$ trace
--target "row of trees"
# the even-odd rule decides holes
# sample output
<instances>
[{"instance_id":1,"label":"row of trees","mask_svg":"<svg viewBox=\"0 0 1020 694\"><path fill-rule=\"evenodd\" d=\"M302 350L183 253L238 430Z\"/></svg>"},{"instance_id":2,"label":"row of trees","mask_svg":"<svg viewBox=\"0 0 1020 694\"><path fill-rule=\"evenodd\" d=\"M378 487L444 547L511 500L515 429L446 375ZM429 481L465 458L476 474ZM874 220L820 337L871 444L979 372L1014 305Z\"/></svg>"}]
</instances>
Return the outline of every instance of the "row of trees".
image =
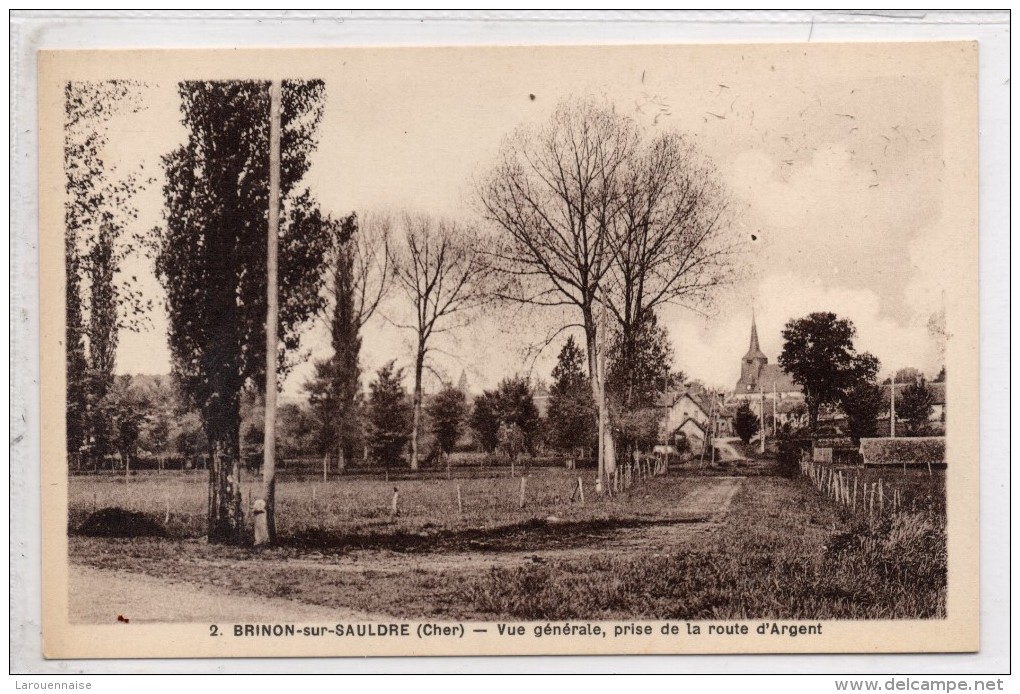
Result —
<instances>
[{"instance_id":1,"label":"row of trees","mask_svg":"<svg viewBox=\"0 0 1020 694\"><path fill-rule=\"evenodd\" d=\"M332 355L318 362L307 388L317 441L342 459L352 457L359 442L356 412L364 409L360 366L361 330L394 290L405 308L391 322L415 334L409 442L411 468L422 458L423 382L438 336L464 326L475 309L493 300L571 311L585 341L584 349L569 340L554 381L550 418L557 446L598 448L600 461L612 465L618 441L631 449L648 443L654 392L668 385L671 353L655 312L667 303L704 307L716 287L730 278L734 248L726 232L725 200L712 167L684 136L670 132L648 137L633 119L598 101L567 99L544 126L522 128L506 139L491 171L476 182L475 203L493 237L481 241L479 229L454 221L408 215L395 220L354 215L337 219L322 211L305 181L323 112L326 85L317 80L289 80L282 83L279 258L279 353L265 354L270 114L269 83L256 81L184 82L178 86L186 141L163 158L165 222L148 241L165 292L174 380L187 409L198 413L215 467L210 478L218 500L210 515L210 541L236 541L242 521L237 485L245 394L264 391L268 355L284 373L296 363L308 324L318 317L329 325ZM114 185L101 157L109 111L139 102L136 84L68 85L67 102L68 434L69 450L83 450L99 438L87 420L104 397L113 372L117 331L144 308L123 279L115 283L119 257L129 251L113 210L127 211L138 179L129 177ZM510 380L475 402L469 417L485 448L505 447L513 455L527 449L536 418L524 404L527 383ZM435 400L446 408L432 418L440 448L447 447L469 407L446 390ZM401 379L392 366L371 385L367 405L379 404ZM373 444L389 460L404 440L374 435Z\"/></svg>"},{"instance_id":2,"label":"row of trees","mask_svg":"<svg viewBox=\"0 0 1020 694\"><path fill-rule=\"evenodd\" d=\"M117 281L123 259L138 246L138 239L125 231L138 212L130 202L144 179L140 171L120 172L105 157L109 124L116 117L141 110L140 83L116 80L101 82L68 82L64 88L65 249L66 282L65 289L67 395L66 399L67 445L72 461L81 462L92 457L106 455L123 446L119 431L132 429L130 412L119 408L120 395L110 392L114 385L114 372L119 330L138 326L149 303L134 289L132 281Z\"/></svg>"}]
</instances>

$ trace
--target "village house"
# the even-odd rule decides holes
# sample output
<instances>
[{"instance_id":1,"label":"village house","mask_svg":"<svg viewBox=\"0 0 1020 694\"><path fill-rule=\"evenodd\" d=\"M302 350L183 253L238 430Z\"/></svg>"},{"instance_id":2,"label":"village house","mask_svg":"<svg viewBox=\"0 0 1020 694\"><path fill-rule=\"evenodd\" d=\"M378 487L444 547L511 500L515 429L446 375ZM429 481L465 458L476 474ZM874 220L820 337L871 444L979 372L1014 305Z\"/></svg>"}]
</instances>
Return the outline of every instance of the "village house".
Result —
<instances>
[{"instance_id":1,"label":"village house","mask_svg":"<svg viewBox=\"0 0 1020 694\"><path fill-rule=\"evenodd\" d=\"M683 433L693 449L703 445L706 437L710 433L715 437L727 437L733 435L732 420L733 412L724 405L722 396L696 384L689 384L682 390L665 392L659 398L655 406L660 410L659 439L669 445L673 444L678 434Z\"/></svg>"}]
</instances>

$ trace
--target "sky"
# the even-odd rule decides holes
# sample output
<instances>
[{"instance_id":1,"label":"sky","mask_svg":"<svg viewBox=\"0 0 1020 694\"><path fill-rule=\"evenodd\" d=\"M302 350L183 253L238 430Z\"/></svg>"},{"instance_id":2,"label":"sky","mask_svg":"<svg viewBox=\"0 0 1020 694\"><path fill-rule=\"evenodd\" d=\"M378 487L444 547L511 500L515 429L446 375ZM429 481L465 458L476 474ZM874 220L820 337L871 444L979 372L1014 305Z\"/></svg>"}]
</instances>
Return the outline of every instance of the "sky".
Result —
<instances>
[{"instance_id":1,"label":"sky","mask_svg":"<svg viewBox=\"0 0 1020 694\"><path fill-rule=\"evenodd\" d=\"M944 261L961 229L946 208L946 104L954 95L926 55L874 49L840 50L784 46L683 49L553 49L348 51L316 62L328 92L319 141L306 182L327 212L421 211L477 223L472 182L492 165L503 137L522 124L545 122L561 98L597 94L637 120L649 134L673 129L687 133L716 168L729 196L733 235L745 246L740 281L720 291L704 313L668 306L659 317L674 343L676 368L707 383L731 389L739 376L739 360L747 348L753 306L763 352L775 363L781 348L781 330L787 321L822 309L852 320L858 331L857 348L879 356L883 374L910 365L934 375L940 365L940 352L927 327L930 316L943 306ZM493 386L504 376L525 372L547 380L564 335L533 360L527 348L563 317L501 310L476 317L471 325L437 345L435 373L454 382L464 370L474 391ZM160 80L145 89L145 110L113 120L108 158L122 173L142 167L152 181L137 197L139 231L159 225L162 213L160 157L185 137L173 80ZM165 373L170 370L162 294L148 260L134 256L123 268L157 302L144 331L121 334L116 369L122 373ZM368 374L390 359L411 365L411 334L388 321L403 310L395 297L365 329L362 360ZM304 347L313 358L329 355L325 327L316 324L304 337ZM283 385L285 397L299 398L312 367L309 360L289 374Z\"/></svg>"}]
</instances>

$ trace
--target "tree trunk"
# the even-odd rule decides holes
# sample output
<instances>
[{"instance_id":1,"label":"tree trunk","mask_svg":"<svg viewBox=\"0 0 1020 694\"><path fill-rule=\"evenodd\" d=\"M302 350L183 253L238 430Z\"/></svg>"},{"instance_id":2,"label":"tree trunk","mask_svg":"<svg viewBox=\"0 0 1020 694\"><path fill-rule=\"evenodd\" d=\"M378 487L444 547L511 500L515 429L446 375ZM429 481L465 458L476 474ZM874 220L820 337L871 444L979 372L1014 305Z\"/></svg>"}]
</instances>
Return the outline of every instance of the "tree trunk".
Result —
<instances>
[{"instance_id":1,"label":"tree trunk","mask_svg":"<svg viewBox=\"0 0 1020 694\"><path fill-rule=\"evenodd\" d=\"M415 366L415 385L413 399L413 419L411 437L411 452L410 465L412 470L418 470L419 466L419 432L421 421L422 397L422 381L424 361L425 356L424 351L419 348L416 359Z\"/></svg>"},{"instance_id":2,"label":"tree trunk","mask_svg":"<svg viewBox=\"0 0 1020 694\"><path fill-rule=\"evenodd\" d=\"M241 500L239 444L240 440L240 409L239 396L225 398L210 409L208 420L210 426L209 441L211 454L210 477L210 509L208 523L208 543L242 545L245 539L245 525Z\"/></svg>"},{"instance_id":3,"label":"tree trunk","mask_svg":"<svg viewBox=\"0 0 1020 694\"><path fill-rule=\"evenodd\" d=\"M595 404L599 415L598 479L601 486L604 490L608 475L612 474L614 468L615 450L613 434L608 421L608 410L604 390L600 381L599 372L598 342L594 326L586 325L586 346L588 355L590 381ZM590 318L586 315L586 324L590 323Z\"/></svg>"},{"instance_id":4,"label":"tree trunk","mask_svg":"<svg viewBox=\"0 0 1020 694\"><path fill-rule=\"evenodd\" d=\"M210 472L211 494L211 512L208 531L208 542L214 544L229 544L238 545L243 544L245 532L243 510L241 505L240 462L235 450L219 442L215 445Z\"/></svg>"}]
</instances>

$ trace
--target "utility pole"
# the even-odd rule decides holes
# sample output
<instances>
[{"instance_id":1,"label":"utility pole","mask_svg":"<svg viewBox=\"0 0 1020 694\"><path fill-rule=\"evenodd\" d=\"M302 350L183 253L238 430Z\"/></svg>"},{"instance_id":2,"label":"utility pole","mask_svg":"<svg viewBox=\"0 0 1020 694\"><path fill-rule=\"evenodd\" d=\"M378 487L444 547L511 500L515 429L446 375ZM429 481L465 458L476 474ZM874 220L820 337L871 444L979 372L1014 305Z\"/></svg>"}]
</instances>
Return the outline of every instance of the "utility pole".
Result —
<instances>
[{"instance_id":1,"label":"utility pole","mask_svg":"<svg viewBox=\"0 0 1020 694\"><path fill-rule=\"evenodd\" d=\"M774 379L773 384L773 408L772 406L773 414L773 437L775 438L777 435L777 389L776 382Z\"/></svg>"},{"instance_id":2,"label":"utility pole","mask_svg":"<svg viewBox=\"0 0 1020 694\"><path fill-rule=\"evenodd\" d=\"M706 433L701 458L701 463L703 463L706 450L711 450L711 461L714 465L714 444L713 435L714 431L712 427L713 415L715 404L714 397L710 402L710 407L708 423L706 425Z\"/></svg>"},{"instance_id":3,"label":"utility pole","mask_svg":"<svg viewBox=\"0 0 1020 694\"><path fill-rule=\"evenodd\" d=\"M715 454L714 439L716 432L715 395L713 392L710 405L709 432L709 437L711 448L711 463L714 468Z\"/></svg>"},{"instance_id":4,"label":"utility pole","mask_svg":"<svg viewBox=\"0 0 1020 694\"><path fill-rule=\"evenodd\" d=\"M765 443L766 431L764 419L764 391L763 384L759 382L760 398L760 453L765 454Z\"/></svg>"},{"instance_id":5,"label":"utility pole","mask_svg":"<svg viewBox=\"0 0 1020 694\"><path fill-rule=\"evenodd\" d=\"M277 390L278 296L278 245L280 205L281 129L281 80L273 80L270 87L269 180L269 199L267 245L267 307L266 330L266 376L263 477L263 498L265 502L269 544L276 543L275 511L275 458Z\"/></svg>"},{"instance_id":6,"label":"utility pole","mask_svg":"<svg viewBox=\"0 0 1020 694\"><path fill-rule=\"evenodd\" d=\"M893 371L890 388L890 404L891 408L890 413L890 437L895 438L896 436L896 429L895 398L896 373Z\"/></svg>"}]
</instances>

